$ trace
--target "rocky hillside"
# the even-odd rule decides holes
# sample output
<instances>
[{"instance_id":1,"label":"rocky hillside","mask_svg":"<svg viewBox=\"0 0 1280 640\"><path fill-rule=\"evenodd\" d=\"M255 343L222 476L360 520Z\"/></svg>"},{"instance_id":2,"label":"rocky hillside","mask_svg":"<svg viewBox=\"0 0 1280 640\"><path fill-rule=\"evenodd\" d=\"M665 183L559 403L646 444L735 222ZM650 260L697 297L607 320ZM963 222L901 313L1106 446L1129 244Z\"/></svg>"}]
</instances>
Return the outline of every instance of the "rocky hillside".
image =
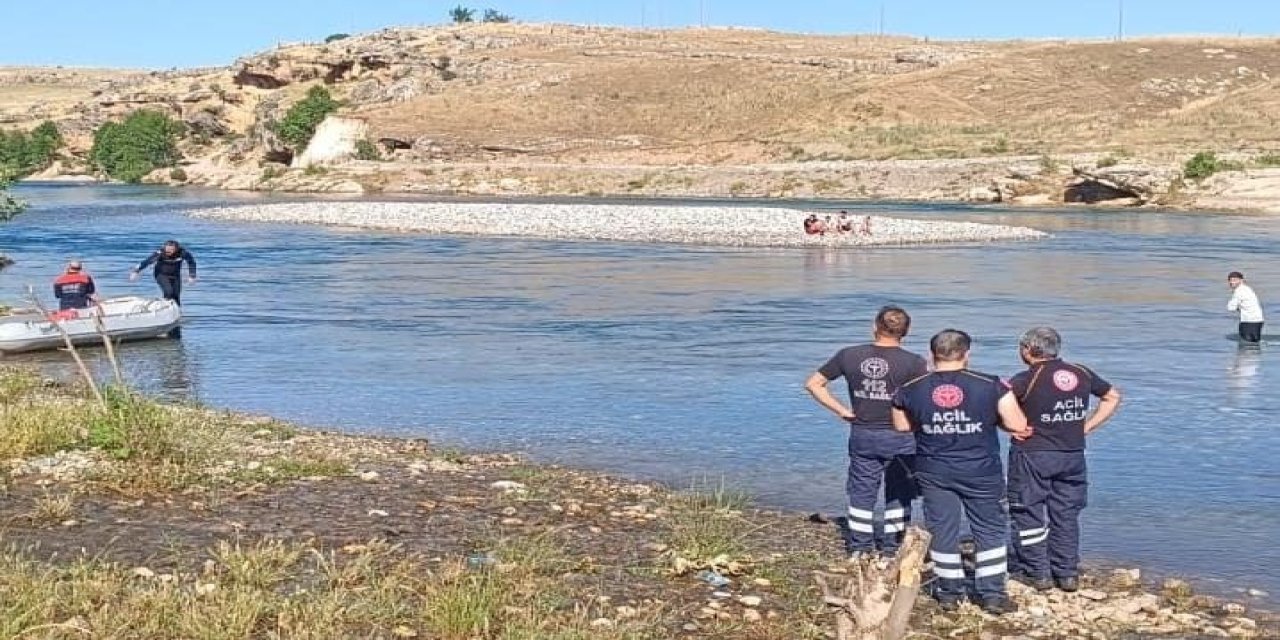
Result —
<instances>
[{"instance_id":1,"label":"rocky hillside","mask_svg":"<svg viewBox=\"0 0 1280 640\"><path fill-rule=\"evenodd\" d=\"M139 108L162 109L187 122L192 134L184 145L191 181L229 187L564 193L630 193L962 197L976 189L1000 196L1013 168L1016 182L1065 181L1072 164L1093 164L1103 156L1165 163L1162 173L1199 149L1251 155L1280 146L1280 93L1273 78L1280 73L1280 43L1267 40L1090 42L933 42L901 38L809 36L731 29L652 31L555 25L470 25L383 31L324 44L290 45L244 58L225 68L139 74L27 69L0 72L0 120L21 127L51 116L61 125L76 155L87 150L95 126ZM321 150L329 169L283 171L293 158L266 126L314 85L325 84L345 105L340 115L384 150L384 162L343 161L342 149Z\"/></svg>"}]
</instances>

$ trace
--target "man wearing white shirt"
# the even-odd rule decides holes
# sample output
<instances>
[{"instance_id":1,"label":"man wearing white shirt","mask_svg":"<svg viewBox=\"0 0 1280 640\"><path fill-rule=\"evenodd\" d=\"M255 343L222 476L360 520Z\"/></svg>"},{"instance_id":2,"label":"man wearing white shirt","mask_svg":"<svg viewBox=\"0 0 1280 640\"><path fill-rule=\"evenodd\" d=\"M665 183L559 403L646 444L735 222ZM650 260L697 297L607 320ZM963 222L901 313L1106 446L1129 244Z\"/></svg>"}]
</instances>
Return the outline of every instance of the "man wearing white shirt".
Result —
<instances>
[{"instance_id":1,"label":"man wearing white shirt","mask_svg":"<svg viewBox=\"0 0 1280 640\"><path fill-rule=\"evenodd\" d=\"M1239 335L1241 340L1245 342L1256 343L1261 341L1264 317L1261 305L1255 292L1245 281L1243 274L1237 271L1233 271L1228 276L1228 284L1234 293L1227 306L1227 311L1238 312L1239 316Z\"/></svg>"}]
</instances>

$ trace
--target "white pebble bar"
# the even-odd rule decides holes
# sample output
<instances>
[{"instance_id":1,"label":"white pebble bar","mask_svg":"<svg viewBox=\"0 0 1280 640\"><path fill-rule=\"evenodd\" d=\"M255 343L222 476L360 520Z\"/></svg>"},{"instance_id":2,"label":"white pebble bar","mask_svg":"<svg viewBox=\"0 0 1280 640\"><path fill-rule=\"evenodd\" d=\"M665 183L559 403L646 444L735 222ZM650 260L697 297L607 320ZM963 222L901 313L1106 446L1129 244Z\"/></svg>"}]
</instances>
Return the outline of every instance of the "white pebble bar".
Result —
<instances>
[{"instance_id":1,"label":"white pebble bar","mask_svg":"<svg viewBox=\"0 0 1280 640\"><path fill-rule=\"evenodd\" d=\"M847 234L806 235L801 224L809 212L792 209L728 207L562 204L350 202L313 202L239 206L203 209L192 212L192 216L235 221L316 224L445 235L505 236L550 239L690 244L741 247L874 246L988 242L1045 238L1048 234L1029 228L954 221L908 219L872 216L872 235ZM855 227L861 223L863 214L851 214Z\"/></svg>"}]
</instances>

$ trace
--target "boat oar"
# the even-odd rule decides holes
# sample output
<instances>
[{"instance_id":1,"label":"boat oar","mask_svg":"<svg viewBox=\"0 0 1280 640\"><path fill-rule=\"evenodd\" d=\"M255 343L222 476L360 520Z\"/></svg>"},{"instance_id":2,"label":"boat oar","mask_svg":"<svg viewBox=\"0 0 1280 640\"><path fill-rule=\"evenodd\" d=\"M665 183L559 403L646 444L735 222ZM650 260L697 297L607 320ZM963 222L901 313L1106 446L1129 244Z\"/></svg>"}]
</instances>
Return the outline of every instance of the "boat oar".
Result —
<instances>
[{"instance_id":1,"label":"boat oar","mask_svg":"<svg viewBox=\"0 0 1280 640\"><path fill-rule=\"evenodd\" d=\"M100 336L106 349L108 357L112 366L115 377L118 390L124 390L126 383L120 365L115 353L114 342L108 334L106 329L101 305L95 303L92 312L96 329Z\"/></svg>"}]
</instances>

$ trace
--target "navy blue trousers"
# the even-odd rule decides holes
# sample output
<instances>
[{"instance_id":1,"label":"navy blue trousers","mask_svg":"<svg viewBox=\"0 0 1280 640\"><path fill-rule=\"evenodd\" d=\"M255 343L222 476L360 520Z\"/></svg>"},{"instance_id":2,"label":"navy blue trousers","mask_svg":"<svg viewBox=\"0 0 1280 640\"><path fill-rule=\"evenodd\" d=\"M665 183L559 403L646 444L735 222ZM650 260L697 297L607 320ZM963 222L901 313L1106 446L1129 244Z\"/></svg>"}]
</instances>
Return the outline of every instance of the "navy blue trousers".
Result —
<instances>
[{"instance_id":1,"label":"navy blue trousers","mask_svg":"<svg viewBox=\"0 0 1280 640\"><path fill-rule=\"evenodd\" d=\"M849 438L849 464L846 485L848 500L848 528L846 546L849 552L872 551L878 548L888 553L894 553L900 546L911 517L911 503L918 493L910 471L910 457L914 452L914 437L888 429L872 429L855 427ZM875 510L883 486L885 501L882 524L877 533Z\"/></svg>"},{"instance_id":2,"label":"navy blue trousers","mask_svg":"<svg viewBox=\"0 0 1280 640\"><path fill-rule=\"evenodd\" d=\"M926 471L917 469L915 477L922 494L926 525L932 536L930 554L937 580L935 596L941 599L958 599L966 594L966 577L961 557L960 542L962 521L967 520L976 545L976 566L974 574L974 589L982 600L1002 597L1006 595L1008 522L1004 505L1005 483L1001 473L974 473Z\"/></svg>"},{"instance_id":3,"label":"navy blue trousers","mask_svg":"<svg viewBox=\"0 0 1280 640\"><path fill-rule=\"evenodd\" d=\"M182 282L180 277L156 275L155 279L162 292L162 297L167 300L171 300L180 305L181 305L181 298Z\"/></svg>"},{"instance_id":4,"label":"navy blue trousers","mask_svg":"<svg viewBox=\"0 0 1280 640\"><path fill-rule=\"evenodd\" d=\"M1015 445L1010 452L1008 478L1008 498L1014 529L1011 539L1015 571L1034 578L1065 578L1078 576L1079 554L1079 514L1087 506L1087 468L1083 451L1023 451Z\"/></svg>"}]
</instances>

